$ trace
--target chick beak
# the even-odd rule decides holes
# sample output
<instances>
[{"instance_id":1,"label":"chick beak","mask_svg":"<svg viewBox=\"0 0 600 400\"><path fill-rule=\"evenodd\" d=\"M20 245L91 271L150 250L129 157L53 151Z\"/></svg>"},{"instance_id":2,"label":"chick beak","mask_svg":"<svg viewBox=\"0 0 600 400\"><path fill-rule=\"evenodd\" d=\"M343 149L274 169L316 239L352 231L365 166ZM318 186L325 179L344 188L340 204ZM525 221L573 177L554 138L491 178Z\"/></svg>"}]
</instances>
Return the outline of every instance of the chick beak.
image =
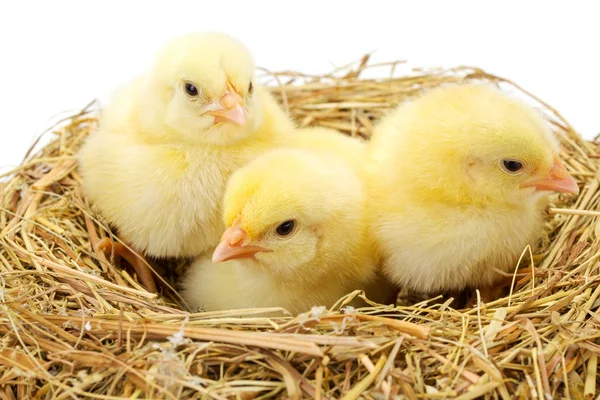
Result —
<instances>
[{"instance_id":1,"label":"chick beak","mask_svg":"<svg viewBox=\"0 0 600 400\"><path fill-rule=\"evenodd\" d=\"M246 233L237 223L226 229L219 243L213 253L212 258L213 263L218 263L234 259L243 258L254 258L255 255L260 252L270 252L271 250L262 247L245 244L249 240Z\"/></svg>"},{"instance_id":2,"label":"chick beak","mask_svg":"<svg viewBox=\"0 0 600 400\"><path fill-rule=\"evenodd\" d=\"M227 90L218 103L214 103L214 109L208 112L208 114L215 117L214 122L215 124L221 122L231 122L241 126L245 124L247 119L247 114L244 103L244 99L239 95L230 83L228 83Z\"/></svg>"},{"instance_id":3,"label":"chick beak","mask_svg":"<svg viewBox=\"0 0 600 400\"><path fill-rule=\"evenodd\" d=\"M523 184L522 187L533 187L539 191L552 191L577 194L579 193L579 188L575 180L567 171L565 167L559 159L556 157L547 177L540 179L534 179Z\"/></svg>"}]
</instances>

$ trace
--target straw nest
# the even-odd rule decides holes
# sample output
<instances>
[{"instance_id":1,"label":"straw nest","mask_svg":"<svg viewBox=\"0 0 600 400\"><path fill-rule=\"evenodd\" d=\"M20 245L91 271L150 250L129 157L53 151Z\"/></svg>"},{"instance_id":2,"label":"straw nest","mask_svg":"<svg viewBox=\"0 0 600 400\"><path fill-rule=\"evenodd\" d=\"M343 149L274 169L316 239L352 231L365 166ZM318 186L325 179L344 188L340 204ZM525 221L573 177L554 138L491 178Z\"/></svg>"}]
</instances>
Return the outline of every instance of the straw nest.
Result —
<instances>
[{"instance_id":1,"label":"straw nest","mask_svg":"<svg viewBox=\"0 0 600 400\"><path fill-rule=\"evenodd\" d=\"M8 175L1 184L0 246L0 399L135 398L344 398L503 398L593 398L600 392L597 373L600 278L598 268L600 250L598 149L595 144L583 141L557 112L510 83L475 68L415 71L403 76L376 80L363 78L370 66L367 58L324 76L310 76L294 73L266 74L276 96L301 124L333 127L353 136L369 137L375 121L393 106L425 89L444 82L491 81L515 93L527 95L544 111L562 143L565 163L584 188L578 197L556 197L550 209L540 251L507 281L506 297L478 307L458 310L445 298L399 307L374 305L358 310L344 307L344 298L331 310L316 308L299 317L259 318L254 310L188 314L172 292L166 288L160 297L144 291L130 272L91 250L98 239L111 234L107 226L82 197L74 154L97 122L95 112L87 110L61 123L53 130L54 139ZM170 270L178 272L183 263L175 263ZM398 62L386 65L393 71Z\"/></svg>"}]
</instances>

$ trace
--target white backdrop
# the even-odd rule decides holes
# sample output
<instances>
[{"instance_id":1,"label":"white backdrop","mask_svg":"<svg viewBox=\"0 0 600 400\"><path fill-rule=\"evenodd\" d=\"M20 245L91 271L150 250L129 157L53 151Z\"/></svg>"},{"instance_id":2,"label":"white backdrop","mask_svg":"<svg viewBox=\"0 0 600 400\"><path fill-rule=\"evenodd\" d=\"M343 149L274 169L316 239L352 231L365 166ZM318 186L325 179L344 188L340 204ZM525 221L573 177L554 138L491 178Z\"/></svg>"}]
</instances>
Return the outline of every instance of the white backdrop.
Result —
<instances>
[{"instance_id":1,"label":"white backdrop","mask_svg":"<svg viewBox=\"0 0 600 400\"><path fill-rule=\"evenodd\" d=\"M335 65L343 65L373 50L377 61L409 60L409 66L444 66L473 65L515 81L555 107L587 138L593 138L600 130L600 61L599 54L600 26L598 22L600 3L593 1L377 1L347 1L303 0L296 3L252 0L172 1L152 4L148 1L2 1L0 7L0 172L18 164L35 137L59 118L79 109L95 98L105 101L112 91L144 68L162 43L175 36L194 31L213 30L227 32L245 43L254 54L258 65L274 70L291 69L307 72L327 72Z\"/></svg>"}]
</instances>

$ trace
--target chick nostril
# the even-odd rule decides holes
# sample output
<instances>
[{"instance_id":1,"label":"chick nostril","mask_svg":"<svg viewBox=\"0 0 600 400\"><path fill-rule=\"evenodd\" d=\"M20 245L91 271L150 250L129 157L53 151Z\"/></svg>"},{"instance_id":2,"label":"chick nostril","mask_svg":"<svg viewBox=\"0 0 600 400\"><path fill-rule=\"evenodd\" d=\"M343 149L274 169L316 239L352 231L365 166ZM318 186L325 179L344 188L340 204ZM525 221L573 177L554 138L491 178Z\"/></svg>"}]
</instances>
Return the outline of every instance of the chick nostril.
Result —
<instances>
[{"instance_id":1,"label":"chick nostril","mask_svg":"<svg viewBox=\"0 0 600 400\"><path fill-rule=\"evenodd\" d=\"M556 158L550 170L550 175L552 179L561 180L565 179L568 175L568 173L566 169L562 163L557 159Z\"/></svg>"},{"instance_id":2,"label":"chick nostril","mask_svg":"<svg viewBox=\"0 0 600 400\"><path fill-rule=\"evenodd\" d=\"M235 104L235 101L232 96L228 94L222 97L221 102L222 106L228 109L232 108Z\"/></svg>"},{"instance_id":3,"label":"chick nostril","mask_svg":"<svg viewBox=\"0 0 600 400\"><path fill-rule=\"evenodd\" d=\"M243 241L243 240L245 237L244 232L240 231L235 231L231 233L229 237L229 244L232 245L236 245Z\"/></svg>"},{"instance_id":4,"label":"chick nostril","mask_svg":"<svg viewBox=\"0 0 600 400\"><path fill-rule=\"evenodd\" d=\"M566 170L557 168L553 168L550 174L553 179L560 180L565 179L567 175L568 174Z\"/></svg>"}]
</instances>

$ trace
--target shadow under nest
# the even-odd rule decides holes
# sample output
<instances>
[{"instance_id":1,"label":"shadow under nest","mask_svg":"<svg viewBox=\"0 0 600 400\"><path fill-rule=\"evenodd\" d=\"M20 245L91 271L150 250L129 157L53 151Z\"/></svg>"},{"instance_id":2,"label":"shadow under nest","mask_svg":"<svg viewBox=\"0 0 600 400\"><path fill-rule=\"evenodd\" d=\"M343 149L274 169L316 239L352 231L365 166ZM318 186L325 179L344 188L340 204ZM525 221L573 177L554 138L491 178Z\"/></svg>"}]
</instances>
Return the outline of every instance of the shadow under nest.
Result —
<instances>
[{"instance_id":1,"label":"shadow under nest","mask_svg":"<svg viewBox=\"0 0 600 400\"><path fill-rule=\"evenodd\" d=\"M74 154L96 123L96 113L86 110L54 127L53 140L6 175L0 186L0 399L127 398L345 398L476 398L592 398L600 394L597 363L599 353L600 259L600 190L598 145L582 140L556 111L510 82L475 68L416 70L397 78L393 72L400 63L374 65L366 58L322 77L291 73L267 73L264 80L301 126L318 125L337 129L360 140L368 139L377 120L394 106L428 88L447 82L487 81L534 101L544 112L562 143L562 159L583 190L578 197L556 196L551 204L540 248L515 275L508 276L505 296L491 303L460 309L445 296L430 300L405 297L399 306L374 304L361 310L343 307L352 293L328 311L317 307L297 317L263 318L255 311L187 313L174 293L163 284L161 296L146 292L128 270L92 250L99 239L111 235L110 230L83 198ZM186 265L186 261L168 261L166 280L172 286ZM386 68L391 71L388 79L366 79L372 68Z\"/></svg>"}]
</instances>

